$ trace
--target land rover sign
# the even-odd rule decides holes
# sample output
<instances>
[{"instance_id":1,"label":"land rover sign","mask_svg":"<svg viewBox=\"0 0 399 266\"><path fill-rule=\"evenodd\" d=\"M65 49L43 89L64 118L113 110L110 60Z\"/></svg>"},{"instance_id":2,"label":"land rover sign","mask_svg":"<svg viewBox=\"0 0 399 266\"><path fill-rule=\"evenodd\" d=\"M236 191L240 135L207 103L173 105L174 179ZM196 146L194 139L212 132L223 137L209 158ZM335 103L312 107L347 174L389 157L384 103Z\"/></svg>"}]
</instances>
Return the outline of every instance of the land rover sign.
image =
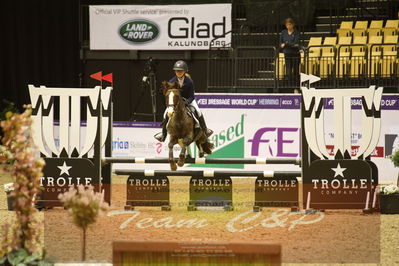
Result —
<instances>
[{"instance_id":1,"label":"land rover sign","mask_svg":"<svg viewBox=\"0 0 399 266\"><path fill-rule=\"evenodd\" d=\"M158 37L159 33L158 26L154 23L144 20L133 20L125 23L120 27L119 32L120 36L125 40L129 42L136 43L144 43L149 42L154 40Z\"/></svg>"},{"instance_id":2,"label":"land rover sign","mask_svg":"<svg viewBox=\"0 0 399 266\"><path fill-rule=\"evenodd\" d=\"M95 50L208 50L212 41L212 47L230 47L231 37L231 4L203 4L201 5L102 5L90 6L89 10L90 28L90 49Z\"/></svg>"}]
</instances>

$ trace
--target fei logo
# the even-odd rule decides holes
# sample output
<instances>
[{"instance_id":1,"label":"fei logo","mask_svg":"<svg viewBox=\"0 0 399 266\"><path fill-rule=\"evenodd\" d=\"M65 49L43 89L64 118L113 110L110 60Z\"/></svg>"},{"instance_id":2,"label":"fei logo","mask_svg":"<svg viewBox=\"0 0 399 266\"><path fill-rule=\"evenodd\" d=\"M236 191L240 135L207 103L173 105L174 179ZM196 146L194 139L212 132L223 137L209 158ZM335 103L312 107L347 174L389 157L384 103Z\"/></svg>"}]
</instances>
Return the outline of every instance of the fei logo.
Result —
<instances>
[{"instance_id":1,"label":"fei logo","mask_svg":"<svg viewBox=\"0 0 399 266\"><path fill-rule=\"evenodd\" d=\"M262 149L261 155L265 157L264 152L266 152L266 157L298 157L300 148L299 140L300 138L300 133L299 128L285 127L265 127L256 131L252 139L249 139L248 142L252 143L251 148L251 156L259 156L259 151L261 147ZM264 143L266 145L260 145Z\"/></svg>"}]
</instances>

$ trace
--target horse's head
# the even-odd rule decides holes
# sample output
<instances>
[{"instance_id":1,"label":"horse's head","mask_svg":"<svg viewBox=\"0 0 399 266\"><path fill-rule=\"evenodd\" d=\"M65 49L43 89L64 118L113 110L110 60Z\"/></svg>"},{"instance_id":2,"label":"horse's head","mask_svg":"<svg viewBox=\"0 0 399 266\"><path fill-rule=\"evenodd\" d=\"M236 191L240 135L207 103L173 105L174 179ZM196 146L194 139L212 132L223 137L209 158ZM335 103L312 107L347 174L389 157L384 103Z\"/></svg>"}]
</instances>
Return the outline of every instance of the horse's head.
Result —
<instances>
[{"instance_id":1,"label":"horse's head","mask_svg":"<svg viewBox=\"0 0 399 266\"><path fill-rule=\"evenodd\" d=\"M167 114L170 119L174 114L175 112L175 109L180 99L181 95L181 91L179 88L178 82L170 83L166 81L162 81L163 91L163 95L164 93L167 109Z\"/></svg>"}]
</instances>

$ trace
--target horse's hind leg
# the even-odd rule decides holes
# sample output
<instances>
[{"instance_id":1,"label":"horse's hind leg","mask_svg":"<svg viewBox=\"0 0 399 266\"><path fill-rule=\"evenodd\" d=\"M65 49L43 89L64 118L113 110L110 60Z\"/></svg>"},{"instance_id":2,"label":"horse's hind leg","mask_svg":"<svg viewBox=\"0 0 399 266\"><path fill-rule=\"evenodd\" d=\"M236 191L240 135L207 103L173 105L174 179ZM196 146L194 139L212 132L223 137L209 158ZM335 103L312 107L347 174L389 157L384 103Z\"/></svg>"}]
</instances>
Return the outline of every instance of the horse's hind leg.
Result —
<instances>
[{"instance_id":1,"label":"horse's hind leg","mask_svg":"<svg viewBox=\"0 0 399 266\"><path fill-rule=\"evenodd\" d=\"M174 161L173 149L174 145L178 142L175 142L175 140L171 138L169 144L168 143L169 153L169 159L170 167L172 171L176 171L177 170L177 166L175 160Z\"/></svg>"},{"instance_id":2,"label":"horse's hind leg","mask_svg":"<svg viewBox=\"0 0 399 266\"><path fill-rule=\"evenodd\" d=\"M199 156L200 158L204 157L204 153L202 145L203 144L199 141L196 142L197 147L199 150Z\"/></svg>"}]
</instances>

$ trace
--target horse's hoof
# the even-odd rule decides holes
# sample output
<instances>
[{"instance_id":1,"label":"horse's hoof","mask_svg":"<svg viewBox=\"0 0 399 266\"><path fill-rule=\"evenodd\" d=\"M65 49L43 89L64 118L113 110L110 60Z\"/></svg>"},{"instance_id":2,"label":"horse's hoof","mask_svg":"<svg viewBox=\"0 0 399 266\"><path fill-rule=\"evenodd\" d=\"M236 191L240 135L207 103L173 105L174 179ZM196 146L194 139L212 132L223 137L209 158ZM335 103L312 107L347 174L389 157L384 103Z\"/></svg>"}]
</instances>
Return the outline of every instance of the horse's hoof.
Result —
<instances>
[{"instance_id":1,"label":"horse's hoof","mask_svg":"<svg viewBox=\"0 0 399 266\"><path fill-rule=\"evenodd\" d=\"M202 152L203 153L199 153L199 157L201 158L204 157L204 153Z\"/></svg>"},{"instance_id":2,"label":"horse's hoof","mask_svg":"<svg viewBox=\"0 0 399 266\"><path fill-rule=\"evenodd\" d=\"M177 168L176 164L174 164L170 166L172 171L176 171L177 169Z\"/></svg>"},{"instance_id":3,"label":"horse's hoof","mask_svg":"<svg viewBox=\"0 0 399 266\"><path fill-rule=\"evenodd\" d=\"M184 160L179 160L178 162L178 166L181 167L183 167L185 163Z\"/></svg>"}]
</instances>

